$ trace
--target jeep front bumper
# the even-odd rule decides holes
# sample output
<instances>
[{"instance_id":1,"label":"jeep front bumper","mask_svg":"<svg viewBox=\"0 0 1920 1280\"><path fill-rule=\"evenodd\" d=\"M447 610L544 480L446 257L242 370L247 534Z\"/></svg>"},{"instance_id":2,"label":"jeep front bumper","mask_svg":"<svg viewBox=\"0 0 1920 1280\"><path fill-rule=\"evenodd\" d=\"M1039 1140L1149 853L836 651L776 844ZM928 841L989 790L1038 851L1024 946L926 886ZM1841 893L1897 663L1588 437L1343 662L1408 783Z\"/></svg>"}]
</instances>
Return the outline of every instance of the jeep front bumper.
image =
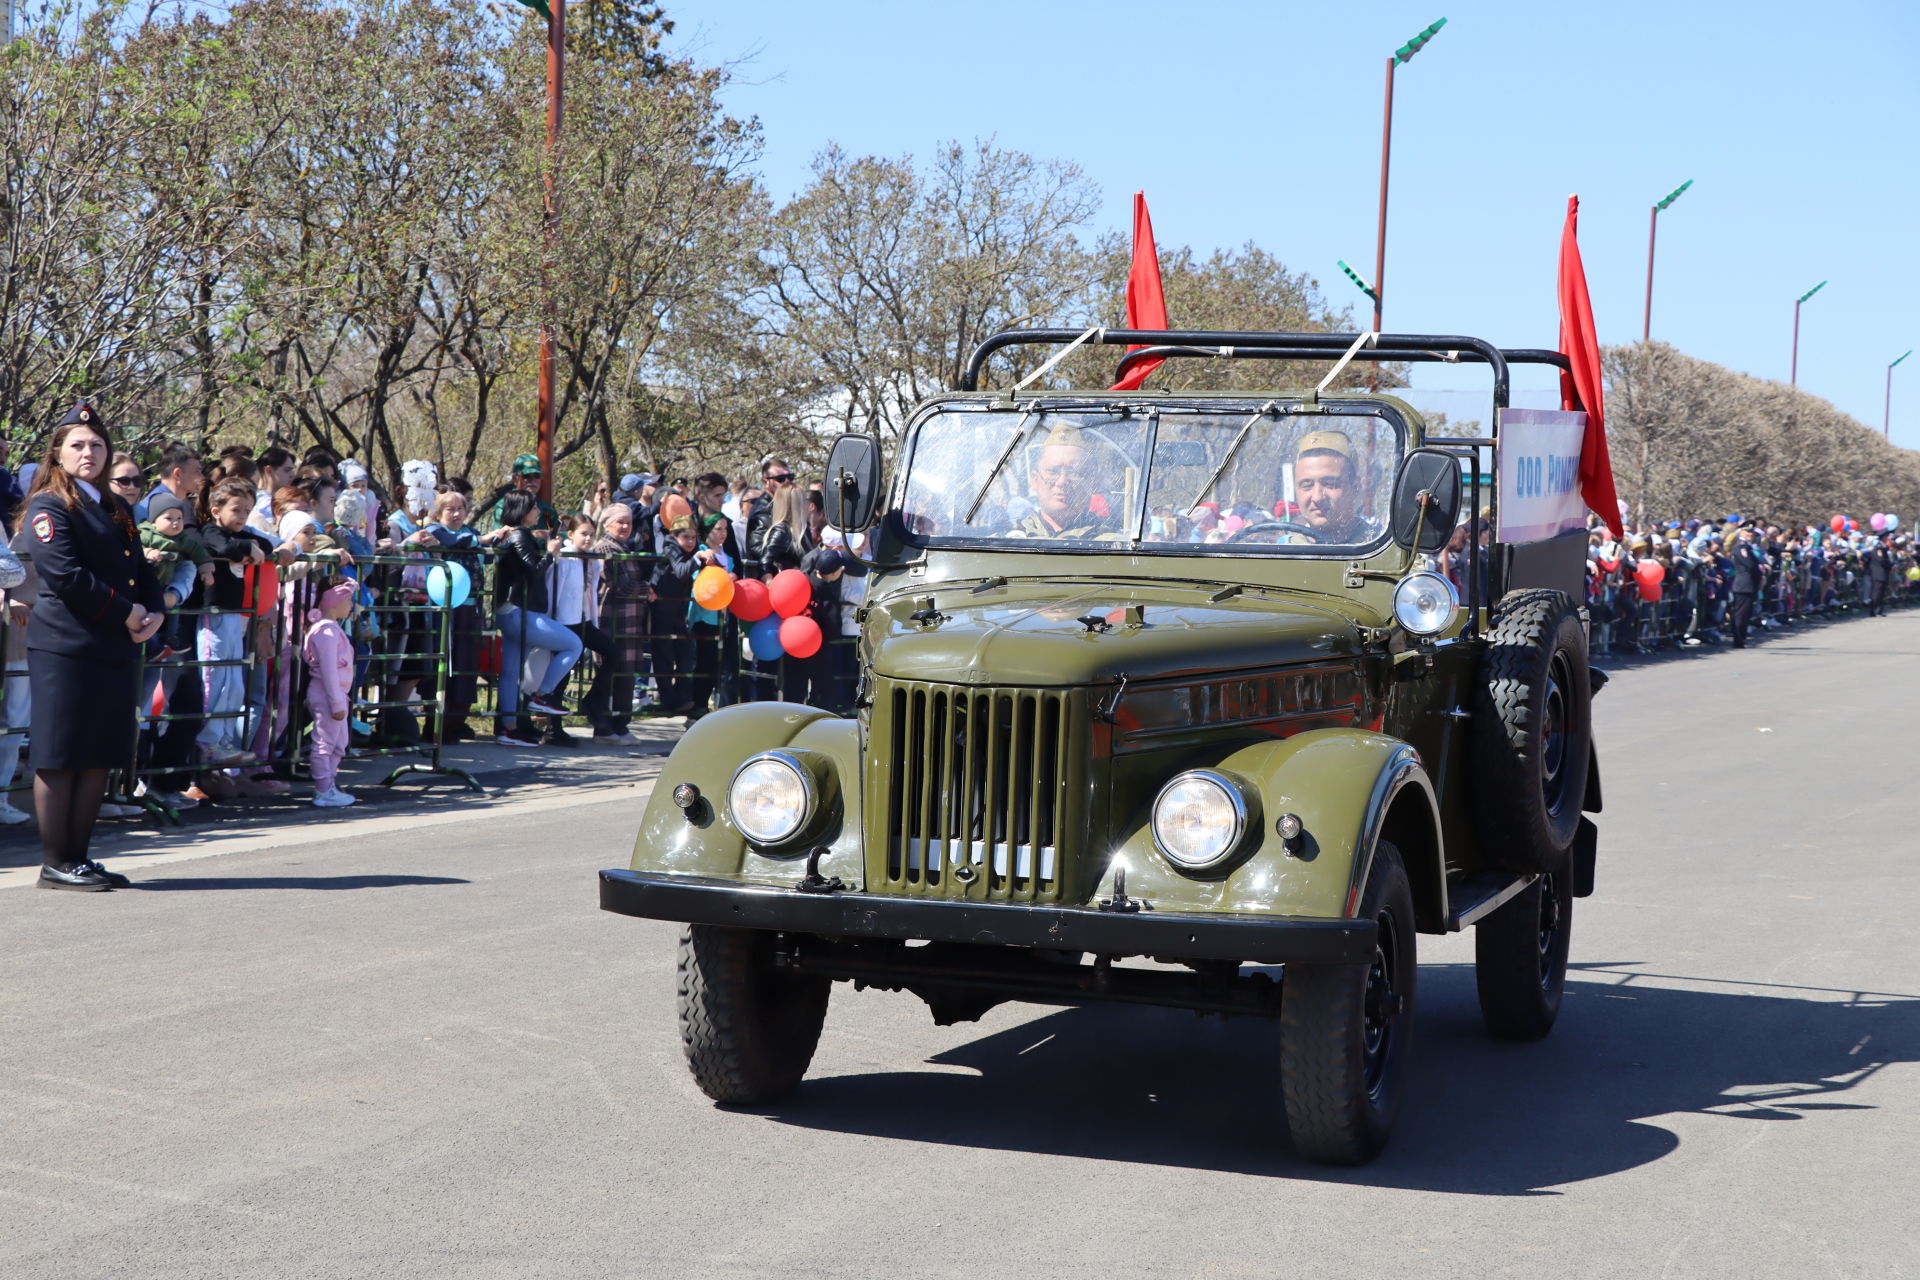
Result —
<instances>
[{"instance_id":1,"label":"jeep front bumper","mask_svg":"<svg viewBox=\"0 0 1920 1280\"><path fill-rule=\"evenodd\" d=\"M842 938L875 938L1054 949L1112 955L1227 960L1259 964L1364 962L1373 957L1376 927L1372 920L1330 919L1089 909L880 896L850 891L815 893L705 878L610 869L600 871L600 904L604 910L635 917Z\"/></svg>"}]
</instances>

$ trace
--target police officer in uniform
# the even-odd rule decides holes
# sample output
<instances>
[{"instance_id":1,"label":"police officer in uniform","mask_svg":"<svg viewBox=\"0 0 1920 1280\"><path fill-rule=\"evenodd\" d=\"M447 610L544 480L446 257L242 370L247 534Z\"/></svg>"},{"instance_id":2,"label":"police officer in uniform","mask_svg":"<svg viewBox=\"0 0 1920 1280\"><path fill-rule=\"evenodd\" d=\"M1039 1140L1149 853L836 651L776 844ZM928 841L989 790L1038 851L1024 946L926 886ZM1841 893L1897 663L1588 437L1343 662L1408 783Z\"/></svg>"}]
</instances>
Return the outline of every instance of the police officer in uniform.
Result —
<instances>
[{"instance_id":1,"label":"police officer in uniform","mask_svg":"<svg viewBox=\"0 0 1920 1280\"><path fill-rule=\"evenodd\" d=\"M113 446L95 409L83 402L68 413L54 432L24 511L25 540L38 569L39 589L27 631L31 695L31 757L44 863L39 882L44 889L101 890L127 886L127 877L108 871L87 855L109 772L132 762L135 744L139 646L156 633L164 619L163 591L145 561L131 510L105 486Z\"/></svg>"},{"instance_id":2,"label":"police officer in uniform","mask_svg":"<svg viewBox=\"0 0 1920 1280\"><path fill-rule=\"evenodd\" d=\"M1745 648L1756 601L1766 570L1766 565L1754 543L1753 526L1743 526L1739 530L1730 552L1733 563L1730 612L1733 648Z\"/></svg>"}]
</instances>

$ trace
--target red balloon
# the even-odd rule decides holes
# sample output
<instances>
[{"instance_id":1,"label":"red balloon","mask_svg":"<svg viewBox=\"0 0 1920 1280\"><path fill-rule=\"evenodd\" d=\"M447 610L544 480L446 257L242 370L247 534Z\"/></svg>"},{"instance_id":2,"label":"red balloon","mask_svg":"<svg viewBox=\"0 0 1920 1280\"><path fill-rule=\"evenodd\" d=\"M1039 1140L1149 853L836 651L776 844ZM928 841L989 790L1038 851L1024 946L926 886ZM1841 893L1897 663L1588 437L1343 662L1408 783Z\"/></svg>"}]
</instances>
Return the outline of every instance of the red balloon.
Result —
<instances>
[{"instance_id":1,"label":"red balloon","mask_svg":"<svg viewBox=\"0 0 1920 1280\"><path fill-rule=\"evenodd\" d=\"M1643 586L1659 587L1665 580L1665 566L1656 559L1643 559L1636 564L1635 576Z\"/></svg>"},{"instance_id":2,"label":"red balloon","mask_svg":"<svg viewBox=\"0 0 1920 1280\"><path fill-rule=\"evenodd\" d=\"M769 594L773 610L783 618L792 618L804 612L811 604L812 592L811 583L806 574L796 569L786 569L776 575L769 584Z\"/></svg>"},{"instance_id":3,"label":"red balloon","mask_svg":"<svg viewBox=\"0 0 1920 1280\"><path fill-rule=\"evenodd\" d=\"M759 621L773 611L766 584L755 579L738 579L735 584L734 596L728 607L734 616L748 623Z\"/></svg>"},{"instance_id":4,"label":"red balloon","mask_svg":"<svg viewBox=\"0 0 1920 1280\"><path fill-rule=\"evenodd\" d=\"M824 637L818 624L810 617L803 614L788 617L780 624L779 636L782 647L790 656L803 659L813 656L821 648Z\"/></svg>"},{"instance_id":5,"label":"red balloon","mask_svg":"<svg viewBox=\"0 0 1920 1280\"><path fill-rule=\"evenodd\" d=\"M1663 589L1658 583L1650 583L1643 580L1638 583L1638 588L1642 599L1649 603L1657 603L1662 599Z\"/></svg>"},{"instance_id":6,"label":"red balloon","mask_svg":"<svg viewBox=\"0 0 1920 1280\"><path fill-rule=\"evenodd\" d=\"M1835 514L1830 521L1830 527L1835 532L1840 532L1844 530L1849 522L1844 515Z\"/></svg>"}]
</instances>

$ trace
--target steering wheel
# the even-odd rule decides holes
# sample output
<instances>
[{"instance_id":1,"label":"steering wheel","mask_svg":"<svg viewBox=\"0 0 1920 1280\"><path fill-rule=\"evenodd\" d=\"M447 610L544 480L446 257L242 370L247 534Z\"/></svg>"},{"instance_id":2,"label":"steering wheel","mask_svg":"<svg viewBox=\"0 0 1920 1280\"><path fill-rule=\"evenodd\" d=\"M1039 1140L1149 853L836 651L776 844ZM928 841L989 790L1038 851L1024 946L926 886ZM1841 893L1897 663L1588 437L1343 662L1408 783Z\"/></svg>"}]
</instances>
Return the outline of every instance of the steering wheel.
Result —
<instances>
[{"instance_id":1,"label":"steering wheel","mask_svg":"<svg viewBox=\"0 0 1920 1280\"><path fill-rule=\"evenodd\" d=\"M1224 541L1230 543L1242 541L1257 533L1292 533L1301 535L1316 543L1325 542L1319 532L1308 526L1269 517L1256 523L1250 523L1228 535Z\"/></svg>"}]
</instances>

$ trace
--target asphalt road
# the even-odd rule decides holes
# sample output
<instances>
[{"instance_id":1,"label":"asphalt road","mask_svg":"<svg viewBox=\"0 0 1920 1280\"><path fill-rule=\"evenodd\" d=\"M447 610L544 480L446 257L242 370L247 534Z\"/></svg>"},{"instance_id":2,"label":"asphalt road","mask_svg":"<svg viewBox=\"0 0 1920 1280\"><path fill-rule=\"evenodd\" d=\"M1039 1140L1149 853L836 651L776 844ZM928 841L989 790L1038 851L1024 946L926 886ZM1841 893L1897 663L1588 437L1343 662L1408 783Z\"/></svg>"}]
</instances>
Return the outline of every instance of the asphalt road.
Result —
<instances>
[{"instance_id":1,"label":"asphalt road","mask_svg":"<svg viewBox=\"0 0 1920 1280\"><path fill-rule=\"evenodd\" d=\"M633 797L408 825L320 828L312 841L153 865L137 890L102 896L0 891L0 1277L846 1277L1909 1276L1920 1272L1914 1203L1920 1147L1920 965L1910 926L1920 895L1912 763L1920 612L1793 632L1746 652L1650 663L1620 673L1595 704L1607 786L1598 894L1577 904L1571 993L1558 1030L1538 1046L1494 1045L1478 1029L1467 938L1424 939L1414 1087L1393 1146L1369 1168L1331 1172L1294 1158L1279 1126L1273 1028L1168 1012L1004 1006L976 1025L939 1029L910 997L838 989L812 1077L791 1102L759 1113L719 1111L694 1092L672 1024L672 929L599 913L593 871L625 862L637 815Z\"/></svg>"}]
</instances>

